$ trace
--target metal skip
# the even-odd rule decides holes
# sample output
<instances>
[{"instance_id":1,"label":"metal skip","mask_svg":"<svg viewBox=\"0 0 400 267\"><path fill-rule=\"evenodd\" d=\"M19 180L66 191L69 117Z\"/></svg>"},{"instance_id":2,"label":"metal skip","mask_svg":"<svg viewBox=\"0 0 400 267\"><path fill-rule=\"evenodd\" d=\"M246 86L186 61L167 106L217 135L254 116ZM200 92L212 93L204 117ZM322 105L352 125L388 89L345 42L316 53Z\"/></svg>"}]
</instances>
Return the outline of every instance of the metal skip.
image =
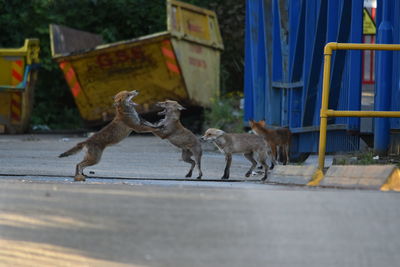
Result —
<instances>
[{"instance_id":1,"label":"metal skip","mask_svg":"<svg viewBox=\"0 0 400 267\"><path fill-rule=\"evenodd\" d=\"M1 48L0 51L0 133L23 133L29 128L29 124L31 113L33 106L33 99L36 77L37 79L37 69L39 62L39 54L40 48L38 39L25 39L24 46L17 48Z\"/></svg>"},{"instance_id":2,"label":"metal skip","mask_svg":"<svg viewBox=\"0 0 400 267\"><path fill-rule=\"evenodd\" d=\"M62 70L69 86L81 116L87 125L100 125L113 118L112 98L118 91L135 89L141 92L135 101L140 105L136 108L140 114L151 113L158 110L156 103L168 99L177 100L187 107L210 107L212 98L218 95L219 89L219 82L220 52L224 49L215 12L177 1L167 0L167 31L160 32L128 40L108 44L104 44L100 35L81 31L59 25L50 25L52 56Z\"/></svg>"}]
</instances>

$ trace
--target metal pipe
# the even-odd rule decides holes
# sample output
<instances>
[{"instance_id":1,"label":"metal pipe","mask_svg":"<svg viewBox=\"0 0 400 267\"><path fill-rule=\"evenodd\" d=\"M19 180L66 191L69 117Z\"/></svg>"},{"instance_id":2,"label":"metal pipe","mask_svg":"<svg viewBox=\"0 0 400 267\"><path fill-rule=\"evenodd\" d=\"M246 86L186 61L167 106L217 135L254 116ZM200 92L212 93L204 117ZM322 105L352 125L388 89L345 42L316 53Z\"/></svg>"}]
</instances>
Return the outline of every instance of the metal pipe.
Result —
<instances>
[{"instance_id":1,"label":"metal pipe","mask_svg":"<svg viewBox=\"0 0 400 267\"><path fill-rule=\"evenodd\" d=\"M400 117L400 111L347 111L327 110L325 114L329 117L379 117L386 118L390 117L392 118L396 117Z\"/></svg>"},{"instance_id":2,"label":"metal pipe","mask_svg":"<svg viewBox=\"0 0 400 267\"><path fill-rule=\"evenodd\" d=\"M378 111L390 110L391 106L392 75L393 55L393 51L378 51L376 57L378 66L376 76L375 110ZM386 154L388 149L390 136L389 129L390 131L390 122L388 118L378 118L374 120L374 150L379 154ZM383 6L383 12L382 21L378 29L378 36L377 43L381 44L384 43L388 44L393 42L393 33L391 21L391 16L392 0L387 0L382 2Z\"/></svg>"},{"instance_id":3,"label":"metal pipe","mask_svg":"<svg viewBox=\"0 0 400 267\"><path fill-rule=\"evenodd\" d=\"M320 124L319 150L319 158L318 163L319 161L318 169L322 172L324 168L325 155L326 151L326 147L327 125L327 117L326 113L328 109L329 97L330 78L331 60L332 51L329 48L329 43L325 48L325 52L324 61L323 82L322 95L322 99L320 115L321 119Z\"/></svg>"},{"instance_id":4,"label":"metal pipe","mask_svg":"<svg viewBox=\"0 0 400 267\"><path fill-rule=\"evenodd\" d=\"M382 43L378 44L356 43L341 43L331 42L327 44L326 44L324 52L325 56L327 54L332 54L332 50L382 50L391 51L395 50L396 51L400 50L400 44L392 44Z\"/></svg>"},{"instance_id":5,"label":"metal pipe","mask_svg":"<svg viewBox=\"0 0 400 267\"><path fill-rule=\"evenodd\" d=\"M322 99L320 117L321 117L320 124L319 151L318 168L319 174L323 171L326 151L327 125L327 117L381 117L385 118L392 117L400 117L400 111L342 111L330 110L328 109L329 97L330 83L331 57L333 50L345 49L374 50L400 50L400 45L376 44L348 44L331 42L326 45L324 49L324 67L323 78Z\"/></svg>"}]
</instances>

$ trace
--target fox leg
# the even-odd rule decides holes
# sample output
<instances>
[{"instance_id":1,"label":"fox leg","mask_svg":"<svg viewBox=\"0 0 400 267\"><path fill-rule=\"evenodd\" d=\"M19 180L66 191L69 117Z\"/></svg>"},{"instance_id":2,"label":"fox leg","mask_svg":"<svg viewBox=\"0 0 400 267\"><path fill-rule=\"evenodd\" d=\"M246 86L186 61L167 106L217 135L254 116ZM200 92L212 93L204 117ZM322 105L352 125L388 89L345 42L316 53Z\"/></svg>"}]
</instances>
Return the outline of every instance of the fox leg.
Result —
<instances>
[{"instance_id":1,"label":"fox leg","mask_svg":"<svg viewBox=\"0 0 400 267\"><path fill-rule=\"evenodd\" d=\"M103 149L102 149L98 147L88 146L88 151L87 151L83 161L82 161L76 165L76 171L74 181L85 181L85 176L83 173L83 169L89 166L91 166L97 164L100 160L102 155Z\"/></svg>"},{"instance_id":2,"label":"fox leg","mask_svg":"<svg viewBox=\"0 0 400 267\"><path fill-rule=\"evenodd\" d=\"M271 144L270 146L270 150L269 153L268 151L266 156L269 157L271 164L269 168L271 171L274 167L274 166L278 164L277 160L277 156L278 146L274 144Z\"/></svg>"},{"instance_id":3,"label":"fox leg","mask_svg":"<svg viewBox=\"0 0 400 267\"><path fill-rule=\"evenodd\" d=\"M225 165L225 167L223 177L222 175L221 179L228 179L230 175L230 168L232 160L232 155L230 154L225 154L226 167Z\"/></svg>"},{"instance_id":4,"label":"fox leg","mask_svg":"<svg viewBox=\"0 0 400 267\"><path fill-rule=\"evenodd\" d=\"M284 146L285 154L285 159L283 163L283 165L287 165L285 164L289 163L289 144L285 144Z\"/></svg>"},{"instance_id":5,"label":"fox leg","mask_svg":"<svg viewBox=\"0 0 400 267\"><path fill-rule=\"evenodd\" d=\"M254 169L257 165L257 161L253 158L253 152L249 152L251 153L245 153L244 155L246 158L247 159L252 163L252 165L245 175L247 177L249 177Z\"/></svg>"},{"instance_id":6,"label":"fox leg","mask_svg":"<svg viewBox=\"0 0 400 267\"><path fill-rule=\"evenodd\" d=\"M270 145L271 149L271 156L272 166L269 168L272 169L273 167L273 166L277 164L277 151L278 151L277 147L278 149L277 145L273 144Z\"/></svg>"},{"instance_id":7,"label":"fox leg","mask_svg":"<svg viewBox=\"0 0 400 267\"><path fill-rule=\"evenodd\" d=\"M267 154L264 154L262 153L258 155L258 159L260 163L261 163L264 168L265 171L264 176L262 179L262 181L265 181L267 178L268 165L266 164Z\"/></svg>"},{"instance_id":8,"label":"fox leg","mask_svg":"<svg viewBox=\"0 0 400 267\"><path fill-rule=\"evenodd\" d=\"M282 147L281 145L277 145L276 148L276 161L278 162L282 162L282 154L283 152Z\"/></svg>"},{"instance_id":9,"label":"fox leg","mask_svg":"<svg viewBox=\"0 0 400 267\"><path fill-rule=\"evenodd\" d=\"M189 171L186 175L185 177L191 177L192 175L192 173L196 163L195 162L192 158L191 160L192 152L190 150L184 149L182 151L182 159L183 161L191 164L191 167Z\"/></svg>"},{"instance_id":10,"label":"fox leg","mask_svg":"<svg viewBox=\"0 0 400 267\"><path fill-rule=\"evenodd\" d=\"M202 151L200 146L199 148L195 148L191 151L194 157L195 162L197 166L199 175L198 175L197 179L201 179L202 175L201 167L201 163Z\"/></svg>"}]
</instances>

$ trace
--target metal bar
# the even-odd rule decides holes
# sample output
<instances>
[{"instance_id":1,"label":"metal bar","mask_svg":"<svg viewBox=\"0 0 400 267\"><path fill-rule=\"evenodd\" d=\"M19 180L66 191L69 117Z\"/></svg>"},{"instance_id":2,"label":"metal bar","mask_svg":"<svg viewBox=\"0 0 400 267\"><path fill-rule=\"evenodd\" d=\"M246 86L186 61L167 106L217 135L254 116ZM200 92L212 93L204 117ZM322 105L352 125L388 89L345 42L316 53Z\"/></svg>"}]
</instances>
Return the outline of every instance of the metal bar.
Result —
<instances>
[{"instance_id":1,"label":"metal bar","mask_svg":"<svg viewBox=\"0 0 400 267\"><path fill-rule=\"evenodd\" d=\"M327 44L326 44L324 52L324 54L332 54L332 50L376 50L399 51L400 49L400 45L398 44L368 44L348 43L341 43L331 42Z\"/></svg>"},{"instance_id":2,"label":"metal bar","mask_svg":"<svg viewBox=\"0 0 400 267\"><path fill-rule=\"evenodd\" d=\"M320 126L318 125L314 126L311 126L294 128L290 128L290 131L293 133L302 133L319 132L320 130ZM346 131L347 129L347 125L345 124L330 124L328 125L327 126L327 131L339 131L337 130ZM280 127L275 127L278 128L282 128ZM270 126L271 128L273 127L271 126Z\"/></svg>"},{"instance_id":3,"label":"metal bar","mask_svg":"<svg viewBox=\"0 0 400 267\"><path fill-rule=\"evenodd\" d=\"M319 164L318 168L322 171L324 167L326 148L327 123L327 117L326 113L328 109L329 97L330 76L331 60L331 54L325 54L324 59L323 83L322 96L321 111L320 116L321 118L320 123L320 127L319 150Z\"/></svg>"},{"instance_id":4,"label":"metal bar","mask_svg":"<svg viewBox=\"0 0 400 267\"><path fill-rule=\"evenodd\" d=\"M400 45L384 44L360 44L348 43L350 44L330 42L326 45L324 51L325 58L324 59L323 84L322 93L322 99L320 115L320 128L319 149L318 170L313 180L320 179L324 168L326 148L327 122L327 117L342 116L351 117L355 116L366 117L400 117L400 111L396 112L384 111L342 111L328 110L329 97L330 81L331 56L333 50L347 49L352 50L400 50Z\"/></svg>"},{"instance_id":5,"label":"metal bar","mask_svg":"<svg viewBox=\"0 0 400 267\"><path fill-rule=\"evenodd\" d=\"M346 94L347 106L338 108L336 109L347 110L361 110L362 96L362 68L360 68L362 60L362 51L358 50L353 51L348 51L348 55L349 57L346 64L346 67L348 70L345 75L346 79ZM358 1L352 1L351 10L350 30L349 37L349 42L354 43L362 43L363 29L359 26L363 24L363 13L359 11L363 9L364 0ZM348 124L348 130L355 131L360 130L360 118L348 118L343 121L337 121L337 123L342 122ZM371 51L368 52L372 53Z\"/></svg>"},{"instance_id":6,"label":"metal bar","mask_svg":"<svg viewBox=\"0 0 400 267\"><path fill-rule=\"evenodd\" d=\"M302 120L302 126L309 126L317 123L317 121L314 121L314 117L316 117L319 108L317 100L318 93L320 86L321 67L323 63L323 57L321 51L326 41L327 13L327 1L315 1L320 2L318 8L317 6L318 16L316 22L316 29L312 41L312 46L311 53L312 51L311 61L309 66L310 70L308 74L304 80L305 83L303 99Z\"/></svg>"},{"instance_id":7,"label":"metal bar","mask_svg":"<svg viewBox=\"0 0 400 267\"><path fill-rule=\"evenodd\" d=\"M400 111L339 111L328 109L325 114L329 117L388 117L393 118L400 117Z\"/></svg>"},{"instance_id":8,"label":"metal bar","mask_svg":"<svg viewBox=\"0 0 400 267\"><path fill-rule=\"evenodd\" d=\"M376 88L374 106L374 110L381 111L387 110L391 108L391 95L392 85L393 63L393 51L380 51L376 53L376 59L379 64L376 75ZM393 43L393 27L391 18L391 14L394 4L392 0L385 0L383 3L383 7L382 20L378 28L377 37L377 43L382 44L389 44ZM379 154L385 154L389 146L390 132L389 134L390 124L389 119L385 118L374 119L374 150Z\"/></svg>"},{"instance_id":9,"label":"metal bar","mask_svg":"<svg viewBox=\"0 0 400 267\"><path fill-rule=\"evenodd\" d=\"M244 74L244 122L254 118L254 99L253 101L254 87L253 81L254 69L253 65L254 59L254 55L253 57L254 50L251 32L254 26L252 25L253 11L254 9L251 4L250 1L246 1L245 6L246 11L245 12L245 29L246 27L245 34L245 55L244 59L245 63Z\"/></svg>"},{"instance_id":10,"label":"metal bar","mask_svg":"<svg viewBox=\"0 0 400 267\"><path fill-rule=\"evenodd\" d=\"M299 81L297 82L288 82L290 83L282 82L272 82L272 87L278 88L289 89L303 87L304 85L303 81Z\"/></svg>"}]
</instances>

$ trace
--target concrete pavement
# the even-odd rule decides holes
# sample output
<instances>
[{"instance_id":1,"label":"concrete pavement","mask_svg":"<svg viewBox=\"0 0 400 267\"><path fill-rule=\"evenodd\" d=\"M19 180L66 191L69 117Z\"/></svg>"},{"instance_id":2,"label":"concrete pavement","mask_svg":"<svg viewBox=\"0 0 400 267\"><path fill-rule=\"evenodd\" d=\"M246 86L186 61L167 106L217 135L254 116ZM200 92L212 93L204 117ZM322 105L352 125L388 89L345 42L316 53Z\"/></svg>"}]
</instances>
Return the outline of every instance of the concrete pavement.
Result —
<instances>
[{"instance_id":1,"label":"concrete pavement","mask_svg":"<svg viewBox=\"0 0 400 267\"><path fill-rule=\"evenodd\" d=\"M354 267L397 266L400 260L400 235L398 229L400 214L400 200L398 194L367 191L335 190L331 189L315 190L258 184L254 188L205 185L185 185L183 181L177 186L168 184L150 185L136 181L137 184L67 183L48 181L39 182L32 180L23 182L4 178L0 183L0 261L7 266L50 266L236 266L327 266Z\"/></svg>"},{"instance_id":2,"label":"concrete pavement","mask_svg":"<svg viewBox=\"0 0 400 267\"><path fill-rule=\"evenodd\" d=\"M83 158L82 153L72 157L59 159L57 155L83 139L67 136L21 136L0 136L0 266L227 266L379 266L398 266L400 259L400 233L397 228L400 217L400 197L398 193L361 190L352 190L283 186L259 183L259 176L242 183L249 164L241 155L234 158L231 171L232 181L220 182L224 164L223 154L206 149L203 159L204 178L212 181L186 181L182 179L188 168L186 163L178 161L181 153L164 141L150 136L133 136L106 150L101 163L86 170L95 172L92 178L83 183L72 181L75 164Z\"/></svg>"},{"instance_id":3,"label":"concrete pavement","mask_svg":"<svg viewBox=\"0 0 400 267\"><path fill-rule=\"evenodd\" d=\"M137 135L126 138L118 144L106 148L99 164L85 169L85 174L92 177L113 178L141 178L164 179L184 179L190 165L181 160L181 151L164 140L148 135ZM57 158L60 154L86 138L61 135L5 135L0 137L0 174L49 176L64 177L73 177L75 170L75 165L83 159L83 152L64 158ZM202 160L204 179L219 180L222 175L225 164L223 155L214 149L211 144L204 144L205 149ZM231 180L245 180L244 174L251 165L242 155L235 155L231 169ZM249 178L251 180L260 180L262 176ZM197 176L196 168L193 173L193 179Z\"/></svg>"}]
</instances>

